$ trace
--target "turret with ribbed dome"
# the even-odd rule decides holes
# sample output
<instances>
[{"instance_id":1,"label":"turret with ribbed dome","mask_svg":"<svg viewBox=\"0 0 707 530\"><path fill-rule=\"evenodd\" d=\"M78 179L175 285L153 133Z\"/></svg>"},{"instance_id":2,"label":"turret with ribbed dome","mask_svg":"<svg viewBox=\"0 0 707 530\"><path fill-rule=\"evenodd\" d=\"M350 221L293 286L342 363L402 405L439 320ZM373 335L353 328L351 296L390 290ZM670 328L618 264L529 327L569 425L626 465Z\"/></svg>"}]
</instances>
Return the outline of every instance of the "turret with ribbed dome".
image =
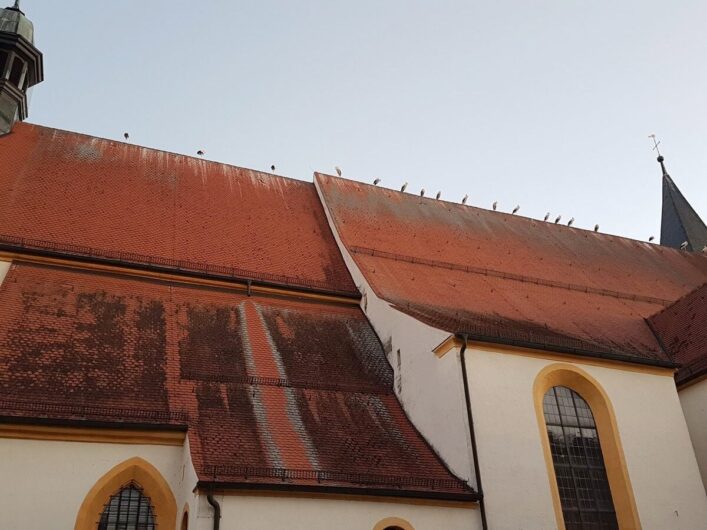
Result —
<instances>
[{"instance_id":1,"label":"turret with ribbed dome","mask_svg":"<svg viewBox=\"0 0 707 530\"><path fill-rule=\"evenodd\" d=\"M10 133L15 122L25 120L28 114L27 90L43 80L43 65L42 54L34 45L34 28L31 22L20 9L19 0L15 0L14 6L0 9L0 135Z\"/></svg>"}]
</instances>

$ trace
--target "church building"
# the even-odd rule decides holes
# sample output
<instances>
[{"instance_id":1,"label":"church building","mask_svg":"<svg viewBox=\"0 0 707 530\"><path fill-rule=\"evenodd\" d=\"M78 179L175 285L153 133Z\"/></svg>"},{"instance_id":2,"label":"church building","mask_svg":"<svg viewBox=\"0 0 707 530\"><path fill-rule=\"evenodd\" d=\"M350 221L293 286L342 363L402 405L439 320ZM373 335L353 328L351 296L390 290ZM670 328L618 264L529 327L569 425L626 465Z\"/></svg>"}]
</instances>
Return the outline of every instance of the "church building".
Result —
<instances>
[{"instance_id":1,"label":"church building","mask_svg":"<svg viewBox=\"0 0 707 530\"><path fill-rule=\"evenodd\" d=\"M661 156L663 207L660 245L415 195L317 172L309 182L28 123L27 90L43 81L43 56L34 43L34 28L17 3L0 11L0 478L0 530L472 530L707 529L707 227L670 177Z\"/></svg>"}]
</instances>

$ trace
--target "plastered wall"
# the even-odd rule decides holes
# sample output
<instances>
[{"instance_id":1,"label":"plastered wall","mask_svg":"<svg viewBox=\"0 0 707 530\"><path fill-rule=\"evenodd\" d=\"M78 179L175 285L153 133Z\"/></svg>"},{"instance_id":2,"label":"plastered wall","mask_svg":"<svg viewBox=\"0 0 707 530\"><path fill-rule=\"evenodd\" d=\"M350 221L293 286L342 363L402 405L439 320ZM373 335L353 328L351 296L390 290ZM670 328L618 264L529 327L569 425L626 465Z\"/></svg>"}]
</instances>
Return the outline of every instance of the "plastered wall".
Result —
<instances>
[{"instance_id":1,"label":"plastered wall","mask_svg":"<svg viewBox=\"0 0 707 530\"><path fill-rule=\"evenodd\" d=\"M405 411L408 416L453 473L475 487L475 476L466 414L464 393L458 353L451 352L442 359L436 357L432 350L449 337L448 333L424 324L413 318L392 308L388 303L377 296L342 243L333 223L328 209L315 180L315 184L335 239L354 281L362 295L361 307L382 342L395 375L395 391Z\"/></svg>"},{"instance_id":2,"label":"plastered wall","mask_svg":"<svg viewBox=\"0 0 707 530\"><path fill-rule=\"evenodd\" d=\"M8 261L0 260L0 285L1 287L3 281L9 270L12 262Z\"/></svg>"},{"instance_id":3,"label":"plastered wall","mask_svg":"<svg viewBox=\"0 0 707 530\"><path fill-rule=\"evenodd\" d=\"M534 404L533 387L536 377L543 368L558 361L510 353L487 351L471 347L467 350L469 375L480 464L490 527L496 529L553 529L555 520L547 470ZM689 530L704 528L707 520L707 502L675 386L671 375L658 375L572 362L599 382L613 405L638 512L644 530L684 529Z\"/></svg>"},{"instance_id":4,"label":"plastered wall","mask_svg":"<svg viewBox=\"0 0 707 530\"><path fill-rule=\"evenodd\" d=\"M300 496L268 496L241 495L235 494L214 496L222 507L221 530L267 530L276 529L299 530L376 530L376 524L382 520L393 517L400 518L409 523L414 530L481 530L477 508L445 506L435 506L425 503L415 504L411 503L387 502L381 499L372 501L329 498L311 498ZM202 494L190 524L189 530L211 530L213 526L213 510Z\"/></svg>"},{"instance_id":5,"label":"plastered wall","mask_svg":"<svg viewBox=\"0 0 707 530\"><path fill-rule=\"evenodd\" d=\"M180 518L182 507L186 502L195 503L196 498L192 492L196 482L187 447L31 440L0 438L0 529L5 530L73 530L80 507L89 491L100 478L115 466L133 457L141 457L157 468L169 484L176 499Z\"/></svg>"},{"instance_id":6,"label":"plastered wall","mask_svg":"<svg viewBox=\"0 0 707 530\"><path fill-rule=\"evenodd\" d=\"M707 378L686 388L679 390L679 397L685 417L690 436L700 470L703 484L707 489Z\"/></svg>"}]
</instances>

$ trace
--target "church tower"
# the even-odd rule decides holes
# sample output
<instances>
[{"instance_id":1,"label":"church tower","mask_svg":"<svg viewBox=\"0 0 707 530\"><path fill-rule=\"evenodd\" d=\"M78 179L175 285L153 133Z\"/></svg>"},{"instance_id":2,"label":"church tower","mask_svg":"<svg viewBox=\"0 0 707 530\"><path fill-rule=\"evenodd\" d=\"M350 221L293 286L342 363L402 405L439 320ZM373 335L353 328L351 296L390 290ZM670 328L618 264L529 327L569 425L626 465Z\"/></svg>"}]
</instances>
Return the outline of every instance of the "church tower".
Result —
<instances>
[{"instance_id":1,"label":"church tower","mask_svg":"<svg viewBox=\"0 0 707 530\"><path fill-rule=\"evenodd\" d=\"M659 156L657 161L661 164L663 185L661 232L661 245L692 251L702 251L707 245L707 227L700 217L680 191L666 170L663 156Z\"/></svg>"},{"instance_id":2,"label":"church tower","mask_svg":"<svg viewBox=\"0 0 707 530\"><path fill-rule=\"evenodd\" d=\"M27 90L43 80L43 59L42 54L34 45L34 30L33 25L24 15L19 6L19 0L16 0L13 6L0 10L0 136L10 132L15 122L25 120L28 114Z\"/></svg>"}]
</instances>

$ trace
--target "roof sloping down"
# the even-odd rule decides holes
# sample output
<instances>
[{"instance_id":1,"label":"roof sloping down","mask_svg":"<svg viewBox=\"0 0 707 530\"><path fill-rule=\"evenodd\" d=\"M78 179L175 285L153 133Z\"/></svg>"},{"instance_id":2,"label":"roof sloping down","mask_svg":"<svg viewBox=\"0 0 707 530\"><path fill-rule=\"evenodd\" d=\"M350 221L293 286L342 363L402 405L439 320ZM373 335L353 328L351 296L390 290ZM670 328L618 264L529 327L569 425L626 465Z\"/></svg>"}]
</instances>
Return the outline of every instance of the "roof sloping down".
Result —
<instances>
[{"instance_id":1,"label":"roof sloping down","mask_svg":"<svg viewBox=\"0 0 707 530\"><path fill-rule=\"evenodd\" d=\"M681 365L676 375L676 383L682 384L707 373L707 283L699 287L659 313L650 317L649 321L656 334L675 361Z\"/></svg>"},{"instance_id":2,"label":"roof sloping down","mask_svg":"<svg viewBox=\"0 0 707 530\"><path fill-rule=\"evenodd\" d=\"M178 272L196 272L222 277L245 279L350 295L358 295L331 233L313 184L250 170L20 122L7 137L0 138L0 248L46 251L95 260L111 260L130 265L147 265Z\"/></svg>"},{"instance_id":3,"label":"roof sloping down","mask_svg":"<svg viewBox=\"0 0 707 530\"><path fill-rule=\"evenodd\" d=\"M663 349L645 320L707 280L707 256L682 252L665 247L448 202L429 199L317 173L315 180L343 244L377 295L401 311L447 332L465 332L480 340L616 358L644 363L672 366L672 359Z\"/></svg>"},{"instance_id":4,"label":"roof sloping down","mask_svg":"<svg viewBox=\"0 0 707 530\"><path fill-rule=\"evenodd\" d=\"M0 289L0 420L171 426L187 429L193 461L200 482L258 487L335 487L353 491L474 500L474 491L450 473L406 417L392 390L392 372L378 339L359 307L244 295L239 292L15 261Z\"/></svg>"}]
</instances>

